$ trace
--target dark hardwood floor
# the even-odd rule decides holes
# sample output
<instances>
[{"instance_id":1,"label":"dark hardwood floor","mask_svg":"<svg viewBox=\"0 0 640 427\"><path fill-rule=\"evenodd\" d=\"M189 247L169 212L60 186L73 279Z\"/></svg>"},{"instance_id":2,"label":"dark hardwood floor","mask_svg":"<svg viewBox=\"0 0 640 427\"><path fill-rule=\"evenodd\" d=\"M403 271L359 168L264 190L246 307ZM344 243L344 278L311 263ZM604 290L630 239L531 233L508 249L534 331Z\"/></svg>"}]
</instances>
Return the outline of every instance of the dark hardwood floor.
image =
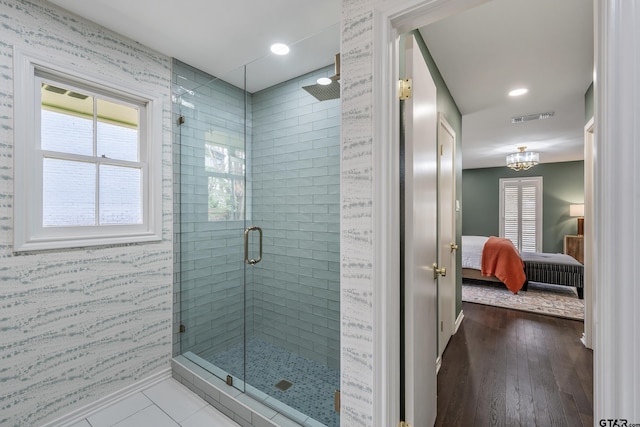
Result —
<instances>
[{"instance_id":1,"label":"dark hardwood floor","mask_svg":"<svg viewBox=\"0 0 640 427\"><path fill-rule=\"evenodd\" d=\"M441 368L438 374L438 393L436 426L593 426L593 352L585 348L580 340L583 330L582 322L463 302L464 321L458 331L451 339L445 351Z\"/></svg>"}]
</instances>

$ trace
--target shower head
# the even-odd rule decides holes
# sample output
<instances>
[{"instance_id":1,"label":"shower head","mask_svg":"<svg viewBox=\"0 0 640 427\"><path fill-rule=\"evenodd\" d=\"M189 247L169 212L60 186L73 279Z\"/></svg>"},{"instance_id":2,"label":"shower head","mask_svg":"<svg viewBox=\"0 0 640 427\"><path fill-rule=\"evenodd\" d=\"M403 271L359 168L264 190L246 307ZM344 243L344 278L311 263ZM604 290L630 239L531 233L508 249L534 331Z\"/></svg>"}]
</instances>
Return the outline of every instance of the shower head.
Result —
<instances>
[{"instance_id":1,"label":"shower head","mask_svg":"<svg viewBox=\"0 0 640 427\"><path fill-rule=\"evenodd\" d=\"M335 55L335 75L330 77L331 83L327 85L315 84L301 87L306 91L320 101L340 98L340 85L339 81L340 77L340 55L339 53Z\"/></svg>"},{"instance_id":2,"label":"shower head","mask_svg":"<svg viewBox=\"0 0 640 427\"><path fill-rule=\"evenodd\" d=\"M303 89L320 101L322 101L340 98L340 85L338 81L333 81L328 85L324 85L316 84L302 87Z\"/></svg>"}]
</instances>

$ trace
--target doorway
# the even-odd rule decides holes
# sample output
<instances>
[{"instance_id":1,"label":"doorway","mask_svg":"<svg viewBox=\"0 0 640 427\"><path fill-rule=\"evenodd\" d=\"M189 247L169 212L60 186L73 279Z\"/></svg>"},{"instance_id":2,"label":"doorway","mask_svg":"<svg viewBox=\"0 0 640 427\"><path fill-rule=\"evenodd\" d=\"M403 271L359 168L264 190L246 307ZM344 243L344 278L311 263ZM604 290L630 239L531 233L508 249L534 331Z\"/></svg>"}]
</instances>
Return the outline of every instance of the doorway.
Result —
<instances>
[{"instance_id":1,"label":"doorway","mask_svg":"<svg viewBox=\"0 0 640 427\"><path fill-rule=\"evenodd\" d=\"M373 361L370 376L359 376L364 381L355 381L353 386L371 385L370 404L361 406L354 401L355 414L372 417L375 426L395 425L398 421L398 376L393 369L399 360L387 350L395 338L385 331L398 331L397 297L387 285L398 277L398 264L385 248L397 249L397 234L389 230L397 229L398 218L389 207L398 197L394 192L397 155L394 151L398 114L394 101L397 62L396 35L482 3L471 0L397 1L380 3L372 1L348 3L343 10L343 41L357 54L343 60L344 95L350 102L343 132L346 142L361 134L359 141L368 141L352 148L346 147L344 170L355 176L369 176L372 166L376 176L365 187L359 182L344 188L345 192L367 192L371 208L361 214L361 218L369 218L353 228L353 235L371 232L371 243L365 247L343 240L345 248L359 248L360 259L371 259L370 267L359 270L366 283L343 276L345 291L365 288L372 296L353 306L363 310L362 318L371 319L372 335L348 341L362 351L363 356L349 366L359 366L361 360ZM632 2L597 1L595 23L596 61L595 110L596 122L595 221L597 249L596 278L597 283L614 282L618 290L614 293L609 285L595 288L595 316L598 320L594 334L596 353L595 416L602 417L611 414L637 414L638 383L633 359L639 338L631 314L639 303L635 286L639 266L626 260L638 258L638 246L632 243L639 236L633 200L623 188L637 192L638 183L630 179L635 173L639 159L633 136L637 134L638 122L627 118L636 112L640 92L634 83L638 74L637 50L638 38L628 36L637 32L638 12ZM603 56L601 49L614 46ZM349 122L350 117L359 117L358 121ZM349 158L356 153L362 154L356 159ZM366 160L357 168L356 161Z\"/></svg>"},{"instance_id":2,"label":"doorway","mask_svg":"<svg viewBox=\"0 0 640 427\"><path fill-rule=\"evenodd\" d=\"M444 346L442 341L444 340L440 339L440 344L439 346L441 350ZM442 329L443 325L441 324L438 325L440 332ZM441 246L443 244L443 240L441 238L440 242ZM444 248L441 247L441 253ZM504 157L502 157L502 161L504 161ZM442 334L441 338L443 338L444 334ZM452 53L452 55L455 55L455 53ZM486 218L490 221L491 219ZM497 156L498 158L501 156ZM537 251L542 251L540 250L539 250ZM506 91L505 94L506 96ZM496 217L497 219L497 214ZM446 76L445 77L446 79Z\"/></svg>"},{"instance_id":3,"label":"doorway","mask_svg":"<svg viewBox=\"0 0 640 427\"><path fill-rule=\"evenodd\" d=\"M393 67L398 54L394 41L397 34L409 31L418 26L430 22L485 2L480 1L434 2L427 4L415 1L410 4L398 2L379 11L380 15L376 15L377 22L382 22L381 39L376 39L376 44L381 46L374 59L374 67L381 67L383 74L394 80L397 74ZM380 166L380 182L393 182L394 170L384 170L387 163L379 160L384 158L388 152L389 163L395 154L389 146L389 138L395 134L393 130L398 114L392 106L395 91L386 86L375 84L375 118L373 147L376 154L374 158L374 169ZM383 268L374 267L374 271L381 271L381 275L373 278L374 299L393 302L394 298L385 288L385 283L389 283L395 277L393 263L389 263ZM374 304L374 318L383 320L374 322L375 325L385 325L383 329L394 330L393 313L387 306L384 310ZM383 246L393 247L393 235L386 230L387 223L374 224L374 235L383 237L379 243ZM374 389L375 401L388 401L389 405L379 406L393 408L393 393L379 392ZM395 196L391 190L374 199L374 207L379 200L393 200ZM381 415L385 416L386 424L393 423L394 414L382 411ZM393 390L393 377L390 382L379 378L377 384L391 384L389 390ZM375 250L375 260L381 261L378 255L386 252ZM378 107L387 102L377 103L381 100L388 101L389 107ZM377 189L390 190L383 185L378 187L373 187ZM378 207L375 213L386 211ZM377 241L373 249L378 246Z\"/></svg>"}]
</instances>

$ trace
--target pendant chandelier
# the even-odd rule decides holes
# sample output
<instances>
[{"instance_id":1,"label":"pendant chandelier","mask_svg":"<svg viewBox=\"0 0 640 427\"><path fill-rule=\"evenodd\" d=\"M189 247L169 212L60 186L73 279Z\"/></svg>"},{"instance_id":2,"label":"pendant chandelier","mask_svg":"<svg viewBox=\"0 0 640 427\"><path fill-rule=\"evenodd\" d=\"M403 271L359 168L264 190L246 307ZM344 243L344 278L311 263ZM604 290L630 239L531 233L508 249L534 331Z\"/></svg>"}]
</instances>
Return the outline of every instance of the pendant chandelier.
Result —
<instances>
[{"instance_id":1,"label":"pendant chandelier","mask_svg":"<svg viewBox=\"0 0 640 427\"><path fill-rule=\"evenodd\" d=\"M509 154L506 158L506 162L508 167L516 171L527 170L539 163L539 153L535 152L529 152L525 151L527 146L521 146L523 147L518 147L519 151L518 152Z\"/></svg>"}]
</instances>

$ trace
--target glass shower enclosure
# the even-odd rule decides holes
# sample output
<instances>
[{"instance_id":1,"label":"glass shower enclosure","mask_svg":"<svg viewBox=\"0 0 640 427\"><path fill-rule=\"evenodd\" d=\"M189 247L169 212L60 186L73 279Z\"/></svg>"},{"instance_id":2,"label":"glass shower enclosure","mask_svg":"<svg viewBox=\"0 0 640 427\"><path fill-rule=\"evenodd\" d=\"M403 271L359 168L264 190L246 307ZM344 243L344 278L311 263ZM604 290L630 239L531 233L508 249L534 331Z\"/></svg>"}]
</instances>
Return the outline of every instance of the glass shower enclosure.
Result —
<instances>
[{"instance_id":1,"label":"glass shower enclosure","mask_svg":"<svg viewBox=\"0 0 640 427\"><path fill-rule=\"evenodd\" d=\"M339 200L340 166L339 145L340 99L318 100L303 87L316 85L318 77L332 77L336 71L333 64L271 84L263 82L264 64L280 60L286 68L286 59L268 55L219 79L176 60L173 64L174 140L175 281L178 296L176 315L180 330L175 351L244 393L304 425L339 426L339 416L334 407L335 392L339 389ZM337 26L313 37L338 37ZM309 49L311 38L292 45L290 49Z\"/></svg>"}]
</instances>

